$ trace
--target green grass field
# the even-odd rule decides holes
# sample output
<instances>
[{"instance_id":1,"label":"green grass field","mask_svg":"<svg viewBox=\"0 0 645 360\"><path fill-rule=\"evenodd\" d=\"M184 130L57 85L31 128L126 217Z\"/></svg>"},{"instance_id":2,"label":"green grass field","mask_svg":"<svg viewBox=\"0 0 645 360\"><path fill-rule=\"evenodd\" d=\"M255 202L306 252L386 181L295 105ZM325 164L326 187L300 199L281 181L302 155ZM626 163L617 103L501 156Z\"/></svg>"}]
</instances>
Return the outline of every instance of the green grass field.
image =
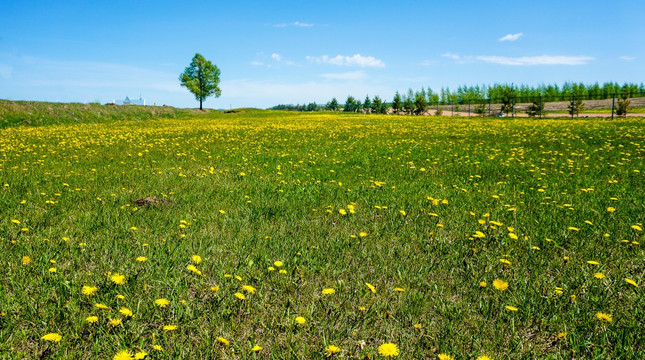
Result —
<instances>
[{"instance_id":1,"label":"green grass field","mask_svg":"<svg viewBox=\"0 0 645 360\"><path fill-rule=\"evenodd\" d=\"M447 117L407 117L259 111L238 113L214 113L179 119L120 120L36 126L10 126L0 130L0 248L3 273L0 279L0 358L35 358L164 359L327 359L331 358L470 359L636 359L645 357L645 298L643 294L645 193L645 119L591 120L470 119Z\"/></svg>"}]
</instances>

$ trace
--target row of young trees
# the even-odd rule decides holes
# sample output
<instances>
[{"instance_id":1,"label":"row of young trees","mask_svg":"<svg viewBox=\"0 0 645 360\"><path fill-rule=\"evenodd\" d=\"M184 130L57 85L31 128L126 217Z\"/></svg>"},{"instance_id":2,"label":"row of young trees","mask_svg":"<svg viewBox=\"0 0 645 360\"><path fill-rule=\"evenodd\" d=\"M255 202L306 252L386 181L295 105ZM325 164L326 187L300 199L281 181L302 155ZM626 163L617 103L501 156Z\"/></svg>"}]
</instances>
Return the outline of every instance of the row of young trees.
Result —
<instances>
[{"instance_id":1,"label":"row of young trees","mask_svg":"<svg viewBox=\"0 0 645 360\"><path fill-rule=\"evenodd\" d=\"M617 111L629 111L629 98L645 96L645 84L625 83L621 85L617 83L591 84L565 82L562 86L542 84L536 87L532 87L525 85L516 86L512 84L495 84L491 86L462 86L453 91L448 88L442 88L438 93L429 88L416 91L409 89L407 93L401 94L397 91L389 104L378 96L371 98L367 96L363 102L350 95L342 106L335 97L325 105L319 105L314 102L301 105L278 105L272 108L276 110L317 111L323 110L334 111L373 113L385 114L391 112L395 114L410 114L420 115L426 113L431 106L442 105L452 105L454 111L460 111L460 105L468 104L475 114L483 115L488 112L487 103L501 104L501 112L508 114L514 111L514 105L519 102L532 103L527 112L531 116L537 116L542 114L545 102L560 101L571 101L570 112L577 115L584 109L583 100L594 100L609 99L615 96L619 98L617 105Z\"/></svg>"}]
</instances>

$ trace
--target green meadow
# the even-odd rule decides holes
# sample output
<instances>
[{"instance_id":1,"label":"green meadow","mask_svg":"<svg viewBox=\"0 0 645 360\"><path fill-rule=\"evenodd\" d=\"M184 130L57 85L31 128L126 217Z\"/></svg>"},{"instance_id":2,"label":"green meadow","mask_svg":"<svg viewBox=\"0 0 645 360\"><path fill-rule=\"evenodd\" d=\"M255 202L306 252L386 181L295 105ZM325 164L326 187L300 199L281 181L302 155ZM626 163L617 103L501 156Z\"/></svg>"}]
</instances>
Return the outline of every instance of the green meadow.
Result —
<instances>
[{"instance_id":1,"label":"green meadow","mask_svg":"<svg viewBox=\"0 0 645 360\"><path fill-rule=\"evenodd\" d=\"M30 123L15 115L0 131L0 357L11 359L43 358L140 359L506 359L636 359L645 357L644 237L645 207L645 119L492 119L250 111L234 113L155 114L134 121L122 116Z\"/></svg>"}]
</instances>

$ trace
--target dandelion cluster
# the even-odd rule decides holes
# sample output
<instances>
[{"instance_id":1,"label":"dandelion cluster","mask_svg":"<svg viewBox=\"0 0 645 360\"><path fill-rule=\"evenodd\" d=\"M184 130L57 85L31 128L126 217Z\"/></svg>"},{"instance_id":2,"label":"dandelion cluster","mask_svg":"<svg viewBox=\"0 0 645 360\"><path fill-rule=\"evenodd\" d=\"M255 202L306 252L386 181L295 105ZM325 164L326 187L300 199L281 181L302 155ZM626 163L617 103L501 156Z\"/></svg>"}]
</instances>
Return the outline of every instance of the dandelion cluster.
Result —
<instances>
[{"instance_id":1,"label":"dandelion cluster","mask_svg":"<svg viewBox=\"0 0 645 360\"><path fill-rule=\"evenodd\" d=\"M479 358L643 358L641 326L643 272L645 133L641 118L619 121L432 118L320 113L308 114L250 111L226 114L217 112L180 119L0 128L0 239L6 296L0 301L0 357L35 358L44 354L113 359L290 357L367 358Z\"/></svg>"}]
</instances>

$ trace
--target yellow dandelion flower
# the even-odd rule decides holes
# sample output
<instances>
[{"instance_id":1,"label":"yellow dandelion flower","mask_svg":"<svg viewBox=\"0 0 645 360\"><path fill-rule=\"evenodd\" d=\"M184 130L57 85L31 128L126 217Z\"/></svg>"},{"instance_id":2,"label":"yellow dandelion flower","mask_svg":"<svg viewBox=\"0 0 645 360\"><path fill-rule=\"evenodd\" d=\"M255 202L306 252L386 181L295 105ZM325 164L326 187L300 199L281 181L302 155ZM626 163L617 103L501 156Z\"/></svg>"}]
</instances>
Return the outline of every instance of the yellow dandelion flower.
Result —
<instances>
[{"instance_id":1,"label":"yellow dandelion flower","mask_svg":"<svg viewBox=\"0 0 645 360\"><path fill-rule=\"evenodd\" d=\"M557 338L562 339L560 338L565 338L568 334L568 332L561 332L557 334Z\"/></svg>"},{"instance_id":2,"label":"yellow dandelion flower","mask_svg":"<svg viewBox=\"0 0 645 360\"><path fill-rule=\"evenodd\" d=\"M152 348L157 351L162 352L163 352L163 347L159 345L153 345Z\"/></svg>"},{"instance_id":3,"label":"yellow dandelion flower","mask_svg":"<svg viewBox=\"0 0 645 360\"><path fill-rule=\"evenodd\" d=\"M188 270L198 275L202 275L202 272L197 269L194 265L191 264L186 267L187 269Z\"/></svg>"},{"instance_id":4,"label":"yellow dandelion flower","mask_svg":"<svg viewBox=\"0 0 645 360\"><path fill-rule=\"evenodd\" d=\"M281 261L275 261L274 264L275 267L281 267L283 266L283 262Z\"/></svg>"},{"instance_id":5,"label":"yellow dandelion flower","mask_svg":"<svg viewBox=\"0 0 645 360\"><path fill-rule=\"evenodd\" d=\"M447 354L443 353L439 354L438 355L438 359L441 360L454 360L454 357L451 356Z\"/></svg>"},{"instance_id":6,"label":"yellow dandelion flower","mask_svg":"<svg viewBox=\"0 0 645 360\"><path fill-rule=\"evenodd\" d=\"M607 321L608 322L612 322L613 320L612 316L611 314L607 314L602 312L597 312L596 315L597 318L601 320Z\"/></svg>"},{"instance_id":7,"label":"yellow dandelion flower","mask_svg":"<svg viewBox=\"0 0 645 360\"><path fill-rule=\"evenodd\" d=\"M196 264L200 264L202 262L202 258L198 255L193 255L191 258L192 262Z\"/></svg>"},{"instance_id":8,"label":"yellow dandelion flower","mask_svg":"<svg viewBox=\"0 0 645 360\"><path fill-rule=\"evenodd\" d=\"M114 355L113 360L132 360L133 358L131 353L127 350L121 350L116 354Z\"/></svg>"},{"instance_id":9,"label":"yellow dandelion flower","mask_svg":"<svg viewBox=\"0 0 645 360\"><path fill-rule=\"evenodd\" d=\"M98 317L96 316L90 316L85 319L88 323L94 323L98 322Z\"/></svg>"},{"instance_id":10,"label":"yellow dandelion flower","mask_svg":"<svg viewBox=\"0 0 645 360\"><path fill-rule=\"evenodd\" d=\"M513 312L518 311L518 308L513 306L508 305L504 307L506 308L506 309Z\"/></svg>"},{"instance_id":11,"label":"yellow dandelion flower","mask_svg":"<svg viewBox=\"0 0 645 360\"><path fill-rule=\"evenodd\" d=\"M109 307L101 303L95 303L94 306L99 309L104 310L110 309L109 308Z\"/></svg>"},{"instance_id":12,"label":"yellow dandelion flower","mask_svg":"<svg viewBox=\"0 0 645 360\"><path fill-rule=\"evenodd\" d=\"M244 285L243 287L242 285L243 290L248 292L251 293L255 293L257 289L252 286L248 285Z\"/></svg>"},{"instance_id":13,"label":"yellow dandelion flower","mask_svg":"<svg viewBox=\"0 0 645 360\"><path fill-rule=\"evenodd\" d=\"M636 225L632 225L631 228L637 231L642 231L642 228L640 226Z\"/></svg>"},{"instance_id":14,"label":"yellow dandelion flower","mask_svg":"<svg viewBox=\"0 0 645 360\"><path fill-rule=\"evenodd\" d=\"M399 350L396 344L390 343L386 343L381 345L378 347L378 353L384 357L394 357L399 355Z\"/></svg>"},{"instance_id":15,"label":"yellow dandelion flower","mask_svg":"<svg viewBox=\"0 0 645 360\"><path fill-rule=\"evenodd\" d=\"M53 267L51 268L50 268L47 270L51 273L56 273L57 271L57 269Z\"/></svg>"},{"instance_id":16,"label":"yellow dandelion flower","mask_svg":"<svg viewBox=\"0 0 645 360\"><path fill-rule=\"evenodd\" d=\"M617 210L613 207L609 207L605 210L607 210L607 212L614 212Z\"/></svg>"},{"instance_id":17,"label":"yellow dandelion flower","mask_svg":"<svg viewBox=\"0 0 645 360\"><path fill-rule=\"evenodd\" d=\"M568 227L569 230L574 231L579 231L579 228L573 227Z\"/></svg>"},{"instance_id":18,"label":"yellow dandelion flower","mask_svg":"<svg viewBox=\"0 0 645 360\"><path fill-rule=\"evenodd\" d=\"M247 298L244 295L238 292L234 293L234 296L241 300L245 300Z\"/></svg>"},{"instance_id":19,"label":"yellow dandelion flower","mask_svg":"<svg viewBox=\"0 0 645 360\"><path fill-rule=\"evenodd\" d=\"M155 300L155 304L160 307L163 308L169 305L170 301L164 298L160 298Z\"/></svg>"},{"instance_id":20,"label":"yellow dandelion flower","mask_svg":"<svg viewBox=\"0 0 645 360\"><path fill-rule=\"evenodd\" d=\"M163 325L163 330L166 331L173 331L177 329L177 326L175 325L165 325L164 327Z\"/></svg>"},{"instance_id":21,"label":"yellow dandelion flower","mask_svg":"<svg viewBox=\"0 0 645 360\"><path fill-rule=\"evenodd\" d=\"M595 261L587 261L588 264L593 265L599 265L599 262Z\"/></svg>"},{"instance_id":22,"label":"yellow dandelion flower","mask_svg":"<svg viewBox=\"0 0 645 360\"><path fill-rule=\"evenodd\" d=\"M115 284L119 285L123 285L125 282L125 276L117 273L115 273L109 276L110 280Z\"/></svg>"},{"instance_id":23,"label":"yellow dandelion flower","mask_svg":"<svg viewBox=\"0 0 645 360\"><path fill-rule=\"evenodd\" d=\"M401 210L399 211L402 216L406 216L406 212L403 210Z\"/></svg>"},{"instance_id":24,"label":"yellow dandelion flower","mask_svg":"<svg viewBox=\"0 0 645 360\"><path fill-rule=\"evenodd\" d=\"M479 283L479 287L483 288L487 287L487 283L484 281L483 281Z\"/></svg>"},{"instance_id":25,"label":"yellow dandelion flower","mask_svg":"<svg viewBox=\"0 0 645 360\"><path fill-rule=\"evenodd\" d=\"M368 233L364 232L360 232L359 235L360 237L364 237L368 236Z\"/></svg>"},{"instance_id":26,"label":"yellow dandelion flower","mask_svg":"<svg viewBox=\"0 0 645 360\"><path fill-rule=\"evenodd\" d=\"M267 270L271 271L275 271L275 268L271 266L267 268L269 269Z\"/></svg>"},{"instance_id":27,"label":"yellow dandelion flower","mask_svg":"<svg viewBox=\"0 0 645 360\"><path fill-rule=\"evenodd\" d=\"M395 290L393 291L398 292L403 292L406 290L403 288L397 287L393 289Z\"/></svg>"},{"instance_id":28,"label":"yellow dandelion flower","mask_svg":"<svg viewBox=\"0 0 645 360\"><path fill-rule=\"evenodd\" d=\"M53 342L59 342L62 338L62 336L60 334L56 333L49 333L41 337L41 339L46 341Z\"/></svg>"},{"instance_id":29,"label":"yellow dandelion flower","mask_svg":"<svg viewBox=\"0 0 645 360\"><path fill-rule=\"evenodd\" d=\"M485 355L482 355L478 357L477 356L476 360L492 360L491 358Z\"/></svg>"},{"instance_id":30,"label":"yellow dandelion flower","mask_svg":"<svg viewBox=\"0 0 645 360\"><path fill-rule=\"evenodd\" d=\"M513 233L510 233L508 234L511 239L516 240L518 239L518 236L517 235Z\"/></svg>"},{"instance_id":31,"label":"yellow dandelion flower","mask_svg":"<svg viewBox=\"0 0 645 360\"><path fill-rule=\"evenodd\" d=\"M252 348L250 349L254 352L258 352L262 350L264 348L260 347L262 346L256 345Z\"/></svg>"},{"instance_id":32,"label":"yellow dandelion flower","mask_svg":"<svg viewBox=\"0 0 645 360\"><path fill-rule=\"evenodd\" d=\"M127 317L133 317L133 314L131 310L127 308L123 307L118 311L121 313L121 314Z\"/></svg>"},{"instance_id":33,"label":"yellow dandelion flower","mask_svg":"<svg viewBox=\"0 0 645 360\"><path fill-rule=\"evenodd\" d=\"M219 343L224 346L230 346L230 342L226 339L222 337L218 337L216 338L218 342Z\"/></svg>"},{"instance_id":34,"label":"yellow dandelion flower","mask_svg":"<svg viewBox=\"0 0 645 360\"><path fill-rule=\"evenodd\" d=\"M113 326L117 326L122 324L122 320L120 319L110 319L112 318L108 319L108 323Z\"/></svg>"},{"instance_id":35,"label":"yellow dandelion flower","mask_svg":"<svg viewBox=\"0 0 645 360\"><path fill-rule=\"evenodd\" d=\"M341 349L338 347L334 345L329 345L325 350L325 355L328 356L332 356L336 354L341 352Z\"/></svg>"},{"instance_id":36,"label":"yellow dandelion flower","mask_svg":"<svg viewBox=\"0 0 645 360\"><path fill-rule=\"evenodd\" d=\"M135 259L138 262L145 262L149 259L148 258L143 256L140 256Z\"/></svg>"},{"instance_id":37,"label":"yellow dandelion flower","mask_svg":"<svg viewBox=\"0 0 645 360\"><path fill-rule=\"evenodd\" d=\"M23 256L21 261L22 263L22 265L29 265L31 261L30 257L28 256Z\"/></svg>"},{"instance_id":38,"label":"yellow dandelion flower","mask_svg":"<svg viewBox=\"0 0 645 360\"><path fill-rule=\"evenodd\" d=\"M420 330L422 329L422 325L420 324L414 324L413 326L415 329Z\"/></svg>"},{"instance_id":39,"label":"yellow dandelion flower","mask_svg":"<svg viewBox=\"0 0 645 360\"><path fill-rule=\"evenodd\" d=\"M636 287L640 286L633 280L628 278L624 278L624 281L631 285L635 286Z\"/></svg>"},{"instance_id":40,"label":"yellow dandelion flower","mask_svg":"<svg viewBox=\"0 0 645 360\"><path fill-rule=\"evenodd\" d=\"M500 262L507 265L511 265L511 262L509 260L505 259L499 259L499 263Z\"/></svg>"},{"instance_id":41,"label":"yellow dandelion flower","mask_svg":"<svg viewBox=\"0 0 645 360\"><path fill-rule=\"evenodd\" d=\"M124 300L125 298L125 296L120 294L118 294L117 293L116 298L120 300Z\"/></svg>"},{"instance_id":42,"label":"yellow dandelion flower","mask_svg":"<svg viewBox=\"0 0 645 360\"><path fill-rule=\"evenodd\" d=\"M287 271L283 269L282 269L278 271L280 272L278 273L283 274L287 274Z\"/></svg>"},{"instance_id":43,"label":"yellow dandelion flower","mask_svg":"<svg viewBox=\"0 0 645 360\"><path fill-rule=\"evenodd\" d=\"M369 283L366 282L365 284L372 293L376 293L376 290L374 286Z\"/></svg>"},{"instance_id":44,"label":"yellow dandelion flower","mask_svg":"<svg viewBox=\"0 0 645 360\"><path fill-rule=\"evenodd\" d=\"M594 274L594 277L600 279L606 278L605 277L605 275L599 272L598 272Z\"/></svg>"},{"instance_id":45,"label":"yellow dandelion flower","mask_svg":"<svg viewBox=\"0 0 645 360\"><path fill-rule=\"evenodd\" d=\"M298 324L302 325L306 323L306 319L304 318L305 317L299 316L295 318L296 323L298 323Z\"/></svg>"},{"instance_id":46,"label":"yellow dandelion flower","mask_svg":"<svg viewBox=\"0 0 645 360\"><path fill-rule=\"evenodd\" d=\"M135 360L145 359L148 355L148 353L144 351L139 351L141 352L137 352L134 357Z\"/></svg>"},{"instance_id":47,"label":"yellow dandelion flower","mask_svg":"<svg viewBox=\"0 0 645 360\"><path fill-rule=\"evenodd\" d=\"M503 280L497 279L493 281L493 286L498 290L503 291L507 289L509 284Z\"/></svg>"},{"instance_id":48,"label":"yellow dandelion flower","mask_svg":"<svg viewBox=\"0 0 645 360\"><path fill-rule=\"evenodd\" d=\"M335 293L335 290L332 288L326 288L322 290L322 294L325 295L330 295Z\"/></svg>"}]
</instances>

